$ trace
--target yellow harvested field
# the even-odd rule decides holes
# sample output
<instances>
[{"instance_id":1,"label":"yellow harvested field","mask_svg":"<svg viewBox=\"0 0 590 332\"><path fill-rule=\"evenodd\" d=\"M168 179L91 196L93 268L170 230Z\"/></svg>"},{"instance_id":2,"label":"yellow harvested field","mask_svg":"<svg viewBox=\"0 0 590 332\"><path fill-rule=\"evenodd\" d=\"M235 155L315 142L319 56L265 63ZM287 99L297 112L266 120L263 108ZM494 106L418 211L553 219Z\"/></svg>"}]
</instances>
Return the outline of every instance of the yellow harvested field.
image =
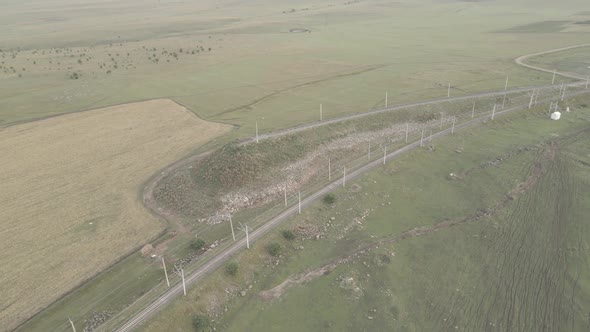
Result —
<instances>
[{"instance_id":1,"label":"yellow harvested field","mask_svg":"<svg viewBox=\"0 0 590 332\"><path fill-rule=\"evenodd\" d=\"M9 330L85 280L91 277L159 233L165 226L143 207L139 192L143 183L158 170L190 153L193 149L229 131L231 126L201 120L183 107L169 100L153 100L76 113L0 129L0 330Z\"/></svg>"}]
</instances>

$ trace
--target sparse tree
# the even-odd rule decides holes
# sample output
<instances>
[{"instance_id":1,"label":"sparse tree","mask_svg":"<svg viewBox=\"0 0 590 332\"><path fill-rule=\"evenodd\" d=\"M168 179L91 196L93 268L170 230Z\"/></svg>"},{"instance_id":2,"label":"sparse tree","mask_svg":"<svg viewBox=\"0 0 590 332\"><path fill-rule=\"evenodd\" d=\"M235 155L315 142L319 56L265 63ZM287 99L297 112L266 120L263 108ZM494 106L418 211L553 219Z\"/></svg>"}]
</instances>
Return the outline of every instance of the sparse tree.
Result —
<instances>
[{"instance_id":1,"label":"sparse tree","mask_svg":"<svg viewBox=\"0 0 590 332\"><path fill-rule=\"evenodd\" d=\"M323 198L323 202L328 205L334 204L336 200L336 196L335 195L330 193L331 194L326 194Z\"/></svg>"},{"instance_id":2,"label":"sparse tree","mask_svg":"<svg viewBox=\"0 0 590 332\"><path fill-rule=\"evenodd\" d=\"M226 265L225 270L226 274L231 276L235 276L237 274L239 267L238 263L234 262L230 262Z\"/></svg>"},{"instance_id":3,"label":"sparse tree","mask_svg":"<svg viewBox=\"0 0 590 332\"><path fill-rule=\"evenodd\" d=\"M289 230L283 230L281 233L283 237L287 240L294 240L296 237L295 233L293 231Z\"/></svg>"},{"instance_id":4,"label":"sparse tree","mask_svg":"<svg viewBox=\"0 0 590 332\"><path fill-rule=\"evenodd\" d=\"M210 324L210 319L205 315L194 315L192 319L192 325L196 332L200 332L205 331L209 328Z\"/></svg>"},{"instance_id":5,"label":"sparse tree","mask_svg":"<svg viewBox=\"0 0 590 332\"><path fill-rule=\"evenodd\" d=\"M275 257L277 257L281 254L282 248L280 244L275 242L272 242L274 243L270 243L267 247L267 250L269 254Z\"/></svg>"},{"instance_id":6,"label":"sparse tree","mask_svg":"<svg viewBox=\"0 0 590 332\"><path fill-rule=\"evenodd\" d=\"M202 239L194 239L190 244L190 248L195 251L199 250L205 246L205 241Z\"/></svg>"}]
</instances>

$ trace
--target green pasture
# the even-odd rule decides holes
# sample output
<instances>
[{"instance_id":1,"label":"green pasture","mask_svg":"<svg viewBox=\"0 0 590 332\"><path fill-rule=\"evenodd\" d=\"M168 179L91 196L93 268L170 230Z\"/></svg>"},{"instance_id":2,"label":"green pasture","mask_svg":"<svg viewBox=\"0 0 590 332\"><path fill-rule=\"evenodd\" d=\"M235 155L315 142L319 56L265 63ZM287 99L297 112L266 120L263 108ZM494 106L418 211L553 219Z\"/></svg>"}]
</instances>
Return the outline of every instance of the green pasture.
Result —
<instances>
[{"instance_id":1,"label":"green pasture","mask_svg":"<svg viewBox=\"0 0 590 332\"><path fill-rule=\"evenodd\" d=\"M270 331L373 330L419 331L424 330L492 330L510 328L526 330L550 326L556 329L585 330L588 323L588 259L583 253L589 240L583 216L588 210L588 182L587 153L589 109L585 107L565 115L561 122L550 121L542 109L500 117L482 127L468 129L453 136L435 140L432 149L416 150L390 162L386 167L373 171L350 183L361 190L341 189L336 191L337 202L331 207L319 202L285 224L281 229L295 229L300 225L327 227L325 238L318 241L297 239L293 243L282 238L278 229L233 259L241 265L238 277L225 276L221 270L214 273L150 322L144 331L189 330L191 316L209 310L217 330L240 331L245 329ZM494 214L418 237L408 238L393 244L384 244L339 266L333 271L302 285L295 285L273 302L264 302L257 293L274 287L290 276L321 265L348 254L361 247L417 227L431 226L446 220L462 219L502 202L508 202ZM545 171L532 187L510 200L506 194L531 176L539 164ZM270 264L265 247L269 242L279 242L287 250L278 265ZM360 289L360 294L342 284L342 278L352 278ZM248 290L246 296L224 294L224 289ZM450 180L449 173L466 174L461 180ZM555 144L554 157L547 157L547 149ZM358 219L367 211L371 211L366 219ZM351 224L355 226L346 232L345 227Z\"/></svg>"},{"instance_id":2,"label":"green pasture","mask_svg":"<svg viewBox=\"0 0 590 332\"><path fill-rule=\"evenodd\" d=\"M510 87L549 83L552 75L523 69L512 62L519 55L587 42L588 25L577 25L574 32L546 22L589 19L590 14L577 11L586 1L570 0L566 2L542 1L447 2L437 1L366 1L337 4L326 0L309 5L294 5L288 1L255 0L245 5L229 1L167 2L146 3L142 1L103 2L63 0L49 2L0 0L0 127L54 115L155 98L171 98L204 119L234 124L240 127L210 146L218 146L233 139L253 136L256 121L261 133L319 120L319 104L323 104L324 119L383 106L386 90L390 105L446 96L449 82L452 96L503 89L507 75ZM165 327L189 328L189 316L210 306L197 292L223 292L224 286L245 287L245 283L257 279L254 291L270 287L290 275L356 248L359 244L415 226L430 225L445 217L462 216L501 197L513 184L527 175L527 167L511 163L529 163L533 154L525 154L503 164L501 168L482 171L475 180L452 183L445 179L449 172L464 170L519 146L538 143L554 130L570 130L570 122L549 123L535 112L501 125L487 125L485 135L476 130L435 142L436 152L416 151L387 166L387 172L376 171L356 181L363 189L358 193L338 192L336 206L330 209L318 204L301 217L314 224L336 215L336 224L342 225L363 213L366 205L375 209L362 229L348 233L345 239L302 243L306 250L294 251L295 244L282 240L276 233L260 241L252 252L263 254L263 244L273 238L285 246L287 259L275 269L260 268L260 256L248 253L239 256L240 271L235 279L211 277L155 320L146 329L155 331ZM349 303L341 300L349 296L333 283L335 275L351 273L362 276L365 266L355 260L350 269L340 266L328 278L318 278L305 286L292 288L278 306L259 302L253 291L245 298L232 299L227 313L217 326L235 330L241 325L258 328L256 317L264 317L273 326L290 329L279 320L311 314L308 329L372 327L349 323L352 313L369 310L370 303L387 304L390 299L378 295L378 290L429 265L436 274L452 263L433 255L440 251L460 250L441 246L451 242L471 251L478 242L462 240L452 228L425 238L412 239L389 248L397 253L390 265L368 273L378 276L379 284L363 279L372 297ZM91 311L119 311L163 279L156 261L133 255L52 306L20 328L24 331L69 330L66 317L71 316L80 327ZM435 284L434 280L416 278L416 288L397 283L396 307L387 309L396 320L403 319L409 327L424 305L413 300L421 282ZM559 61L559 53L530 61L582 72L586 49L565 52L567 61ZM167 245L172 259L187 256L190 236L182 236ZM363 313L358 323L391 326L391 318L368 320ZM330 301L346 302L329 312L316 310ZM467 278L467 273L453 282L450 273L439 278L451 285ZM206 240L219 238L226 230L214 229ZM240 217L245 220L265 211L249 210ZM312 33L288 33L291 28L309 29ZM478 265L469 260L472 274L478 272ZM435 294L440 299L447 295L448 289ZM416 250L408 243L425 244ZM452 151L465 146L462 155ZM527 123L517 131L515 123ZM206 49L195 54L186 51ZM301 312L290 312L303 305ZM478 225L463 225L464 230ZM169 54L178 52L178 60Z\"/></svg>"}]
</instances>

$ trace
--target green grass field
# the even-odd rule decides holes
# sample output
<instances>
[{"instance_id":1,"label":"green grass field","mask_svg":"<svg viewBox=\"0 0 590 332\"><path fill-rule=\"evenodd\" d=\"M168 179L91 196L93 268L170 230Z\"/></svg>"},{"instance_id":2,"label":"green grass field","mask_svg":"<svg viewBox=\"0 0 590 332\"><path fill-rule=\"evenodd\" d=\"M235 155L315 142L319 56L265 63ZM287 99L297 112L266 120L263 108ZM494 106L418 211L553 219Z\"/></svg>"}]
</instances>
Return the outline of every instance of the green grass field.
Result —
<instances>
[{"instance_id":1,"label":"green grass field","mask_svg":"<svg viewBox=\"0 0 590 332\"><path fill-rule=\"evenodd\" d=\"M588 258L583 254L589 240L583 216L588 212L588 123L590 111L587 107L566 115L561 122L548 121L545 110L539 109L499 118L495 121L434 142L435 151L420 149L393 161L383 168L372 172L351 183L357 189L337 190L337 202L331 208L319 202L285 224L282 229L317 228L323 236L319 241L298 239L293 242L283 239L278 230L234 258L241 268L237 277L229 277L220 269L163 312L146 327L146 331L189 330L191 315L207 312L218 330L312 331L327 330L495 330L500 329L535 330L539 329L585 331L588 325ZM363 246L392 238L416 227L430 227L449 221L459 221L451 228L442 227L426 235L414 235L364 251L326 274L292 287L272 303L262 300L258 293L275 287L287 278L353 253ZM269 242L279 242L286 250L280 259L272 259L265 251ZM461 175L457 180L449 178L450 173ZM577 103L587 103L587 97Z\"/></svg>"},{"instance_id":2,"label":"green grass field","mask_svg":"<svg viewBox=\"0 0 590 332\"><path fill-rule=\"evenodd\" d=\"M446 96L447 83L451 83L453 96L504 88L505 77L510 76L509 87L549 83L552 75L530 71L514 64L512 59L524 54L587 42L590 26L574 22L590 20L590 13L578 11L586 1L572 0L565 2L523 0L516 4L512 1L477 2L409 1L395 2L372 0L353 2L320 1L311 5L294 4L289 1L255 0L246 4L232 1L175 2L171 1L150 2L131 0L119 2L97 2L86 0L30 1L0 0L0 127L30 120L109 105L155 98L171 98L205 119L233 124L239 128L201 149L220 146L234 139L253 136L256 121L261 133L318 120L318 104L323 104L324 118L362 111L383 105L386 90L391 104ZM162 279L158 265L133 254L115 268L84 286L21 327L22 331L69 330L65 317L72 316L79 326L94 312L118 311ZM564 55L554 54L538 63L563 66L564 70L583 70L585 48ZM178 259L190 254L186 245L194 234L184 234L167 243L170 259ZM105 289L117 289L118 285L128 285L114 297L104 297ZM265 212L259 209L243 213L244 220ZM311 33L290 33L290 29L308 29ZM356 241L337 246L342 249L353 247ZM455 197L447 197L449 205L456 205ZM317 263L331 255L318 255ZM119 272L127 269L135 271L129 275ZM212 239L222 232L215 231L210 234ZM559 61L559 56L567 57L568 61ZM405 211L409 218L414 210Z\"/></svg>"}]
</instances>

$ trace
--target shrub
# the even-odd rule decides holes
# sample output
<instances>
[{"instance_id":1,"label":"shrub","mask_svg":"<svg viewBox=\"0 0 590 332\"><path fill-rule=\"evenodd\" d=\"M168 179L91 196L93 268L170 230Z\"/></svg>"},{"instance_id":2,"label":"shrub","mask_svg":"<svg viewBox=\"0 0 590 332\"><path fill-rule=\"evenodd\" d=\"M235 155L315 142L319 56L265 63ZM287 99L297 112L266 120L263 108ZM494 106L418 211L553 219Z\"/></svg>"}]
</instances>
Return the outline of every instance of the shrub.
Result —
<instances>
[{"instance_id":1,"label":"shrub","mask_svg":"<svg viewBox=\"0 0 590 332\"><path fill-rule=\"evenodd\" d=\"M239 267L238 263L234 262L230 262L226 265L225 270L226 274L231 275L229 276L234 276L237 274Z\"/></svg>"},{"instance_id":2,"label":"shrub","mask_svg":"<svg viewBox=\"0 0 590 332\"><path fill-rule=\"evenodd\" d=\"M284 238L288 240L294 240L295 238L296 237L294 232L290 230L283 230L282 233L281 233Z\"/></svg>"},{"instance_id":3,"label":"shrub","mask_svg":"<svg viewBox=\"0 0 590 332\"><path fill-rule=\"evenodd\" d=\"M207 315L194 315L192 319L192 324L196 332L197 331L198 332L207 330L210 325L210 321Z\"/></svg>"},{"instance_id":4,"label":"shrub","mask_svg":"<svg viewBox=\"0 0 590 332\"><path fill-rule=\"evenodd\" d=\"M279 243L273 242L267 246L267 250L269 254L275 257L279 256L281 253L282 249Z\"/></svg>"},{"instance_id":5,"label":"shrub","mask_svg":"<svg viewBox=\"0 0 590 332\"><path fill-rule=\"evenodd\" d=\"M196 251L201 249L205 244L205 241L201 239L196 239L192 241L191 240L190 247L191 249Z\"/></svg>"},{"instance_id":6,"label":"shrub","mask_svg":"<svg viewBox=\"0 0 590 332\"><path fill-rule=\"evenodd\" d=\"M336 196L333 194L328 194L323 197L323 202L326 204L330 205L336 202Z\"/></svg>"}]
</instances>

